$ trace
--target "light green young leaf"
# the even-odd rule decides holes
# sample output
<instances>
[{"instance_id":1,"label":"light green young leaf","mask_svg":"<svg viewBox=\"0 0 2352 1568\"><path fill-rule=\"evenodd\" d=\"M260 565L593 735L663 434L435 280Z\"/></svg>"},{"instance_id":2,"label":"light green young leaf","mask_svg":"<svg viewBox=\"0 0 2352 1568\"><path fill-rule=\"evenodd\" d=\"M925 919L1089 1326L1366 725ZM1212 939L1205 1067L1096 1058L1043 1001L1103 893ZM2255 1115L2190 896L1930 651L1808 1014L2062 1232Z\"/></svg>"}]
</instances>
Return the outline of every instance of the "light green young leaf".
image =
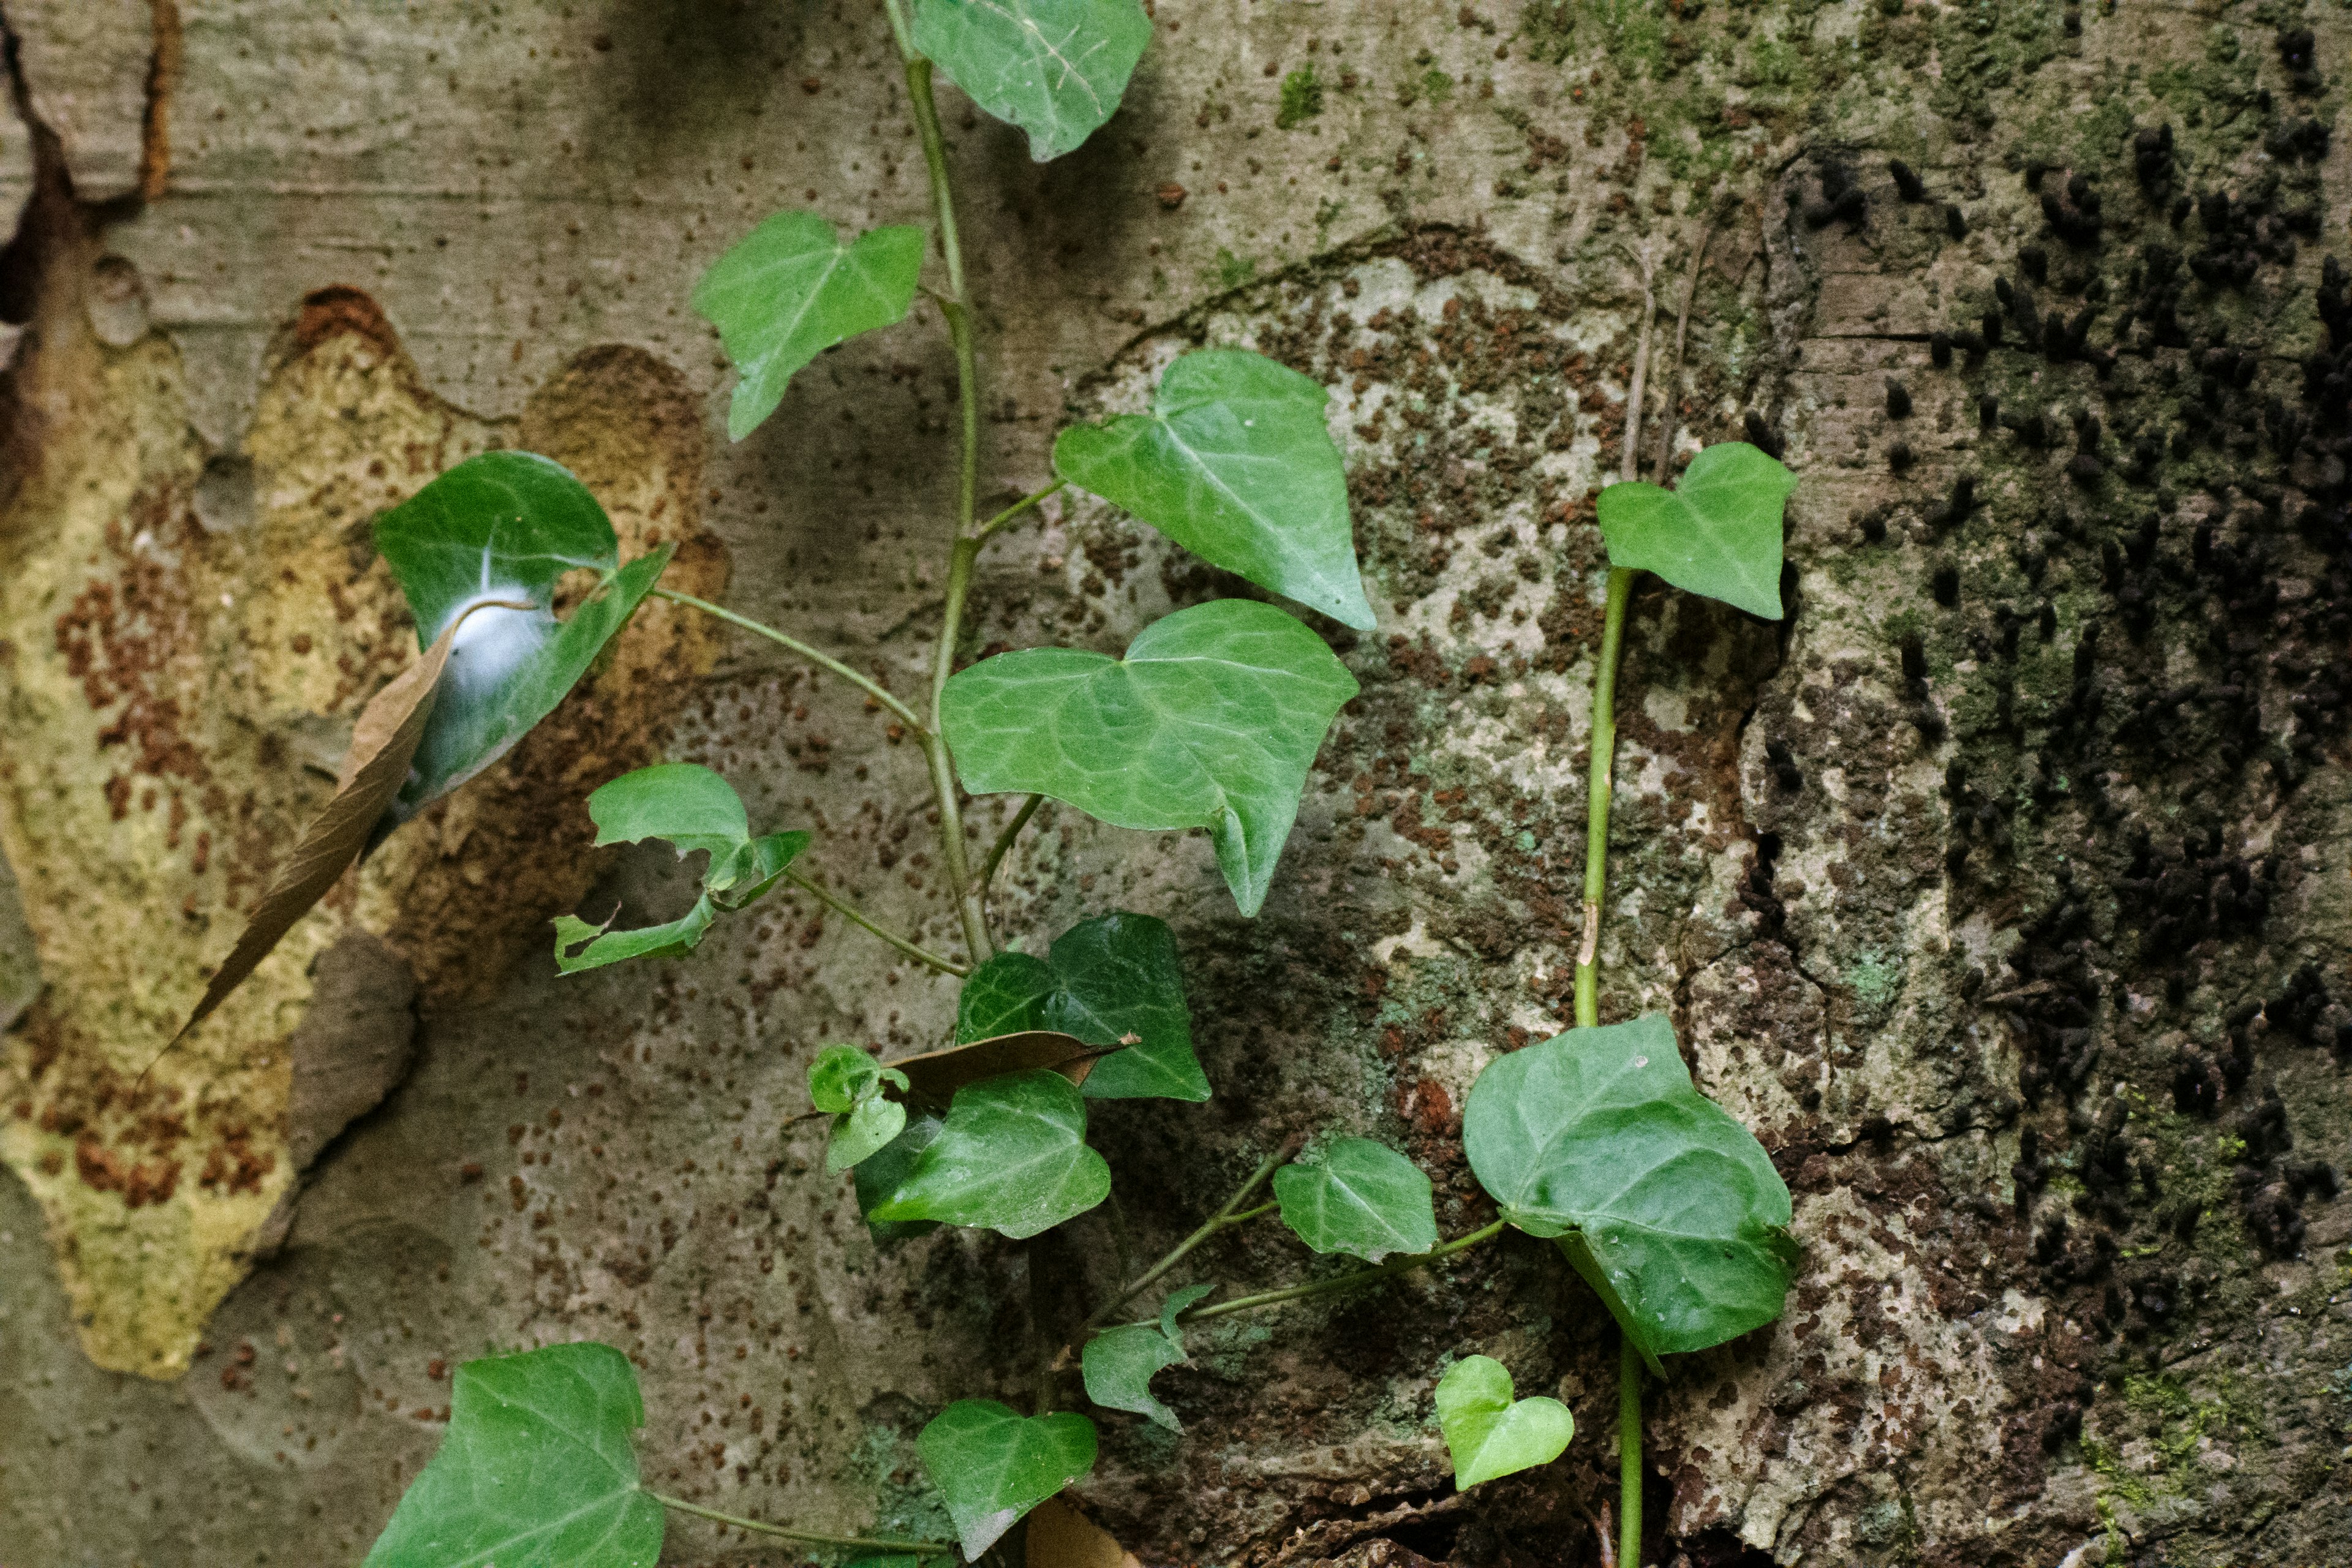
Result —
<instances>
[{"instance_id":1,"label":"light green young leaf","mask_svg":"<svg viewBox=\"0 0 2352 1568\"><path fill-rule=\"evenodd\" d=\"M739 442L775 410L793 374L822 353L849 337L903 320L918 285L926 237L923 229L907 226L878 227L843 246L831 222L812 212L784 212L770 216L704 273L690 300L694 310L715 326L740 375L728 418L730 438Z\"/></svg>"},{"instance_id":2,"label":"light green young leaf","mask_svg":"<svg viewBox=\"0 0 2352 1568\"><path fill-rule=\"evenodd\" d=\"M1137 0L914 0L914 44L990 115L1028 132L1033 160L1041 163L1073 150L1114 113L1151 35L1151 25Z\"/></svg>"},{"instance_id":3,"label":"light green young leaf","mask_svg":"<svg viewBox=\"0 0 2352 1568\"><path fill-rule=\"evenodd\" d=\"M1321 384L1259 353L1238 350L1206 350L1185 354L1168 367L1157 388L1153 412L1066 428L1055 442L1054 464L1060 477L1127 510L1209 562L1363 630L1376 626L1358 570L1342 458L1325 423L1328 395Z\"/></svg>"},{"instance_id":4,"label":"light green young leaf","mask_svg":"<svg viewBox=\"0 0 2352 1568\"><path fill-rule=\"evenodd\" d=\"M1209 827L1222 868L1244 916L1256 913L1297 811L1299 795L1325 731L1358 684L1326 646L1295 618L1267 605L1223 599L1176 612L1144 629L1121 660L1076 649L1032 648L981 661L949 680L942 707L946 733L968 786L975 792L1032 791L1062 800L1118 826L1164 829Z\"/></svg>"},{"instance_id":5,"label":"light green young leaf","mask_svg":"<svg viewBox=\"0 0 2352 1568\"><path fill-rule=\"evenodd\" d=\"M1163 921L1148 916L1117 913L1081 922L1054 941L1047 962L1008 950L982 963L965 983L959 999L957 1037L961 1043L1033 1028L1065 1032L1090 1045L1115 1046L1131 1037L1137 1042L1095 1064L1083 1087L1088 1099L1161 1097L1197 1102L1210 1098L1210 1089L1192 1048L1181 973L1172 933Z\"/></svg>"},{"instance_id":6,"label":"light green young leaf","mask_svg":"<svg viewBox=\"0 0 2352 1568\"><path fill-rule=\"evenodd\" d=\"M1672 491L1641 481L1610 485L1598 497L1598 518L1613 567L1652 571L1677 587L1715 598L1767 619L1782 616L1780 585L1783 556L1783 508L1796 479L1783 465L1751 445L1734 442L1708 447L1695 458Z\"/></svg>"},{"instance_id":7,"label":"light green young leaf","mask_svg":"<svg viewBox=\"0 0 2352 1568\"><path fill-rule=\"evenodd\" d=\"M1181 1330L1178 1320L1182 1313L1218 1288L1213 1283L1196 1283L1177 1289L1169 1295L1162 1306L1160 1322L1161 1331L1181 1348L1182 1343Z\"/></svg>"},{"instance_id":8,"label":"light green young leaf","mask_svg":"<svg viewBox=\"0 0 2352 1568\"><path fill-rule=\"evenodd\" d=\"M865 1100L845 1115L836 1119L828 1144L824 1167L828 1174L839 1174L876 1155L899 1135L908 1122L906 1108L899 1102L877 1097Z\"/></svg>"},{"instance_id":9,"label":"light green young leaf","mask_svg":"<svg viewBox=\"0 0 2352 1568\"><path fill-rule=\"evenodd\" d=\"M674 762L643 768L607 782L588 796L588 811L598 830L594 843L599 847L658 838L671 843L681 857L698 850L708 851L714 869L747 844L751 833L746 811L737 792L719 773L698 764Z\"/></svg>"},{"instance_id":10,"label":"light green young leaf","mask_svg":"<svg viewBox=\"0 0 2352 1568\"><path fill-rule=\"evenodd\" d=\"M615 535L601 506L570 472L547 458L522 452L491 452L460 462L376 521L376 546L403 587L416 620L420 647L430 647L445 627L478 605L458 627L428 723L389 816L403 822L498 759L560 703L656 582L671 553L668 546L622 566ZM583 568L600 574L602 584L563 622L551 615L555 584L564 574Z\"/></svg>"},{"instance_id":11,"label":"light green young leaf","mask_svg":"<svg viewBox=\"0 0 2352 1568\"><path fill-rule=\"evenodd\" d=\"M1514 1401L1512 1377L1498 1361L1475 1354L1456 1362L1443 1376L1435 1392L1436 1414L1454 1465L1457 1490L1553 1460L1564 1451L1575 1433L1572 1414L1556 1399L1538 1396Z\"/></svg>"},{"instance_id":12,"label":"light green young leaf","mask_svg":"<svg viewBox=\"0 0 2352 1568\"><path fill-rule=\"evenodd\" d=\"M572 915L557 916L555 954L561 974L571 974L638 958L665 958L681 956L694 950L713 921L716 910L712 900L705 894L684 917L659 925L616 931L593 925Z\"/></svg>"},{"instance_id":13,"label":"light green young leaf","mask_svg":"<svg viewBox=\"0 0 2352 1568\"><path fill-rule=\"evenodd\" d=\"M1086 1110L1080 1089L1056 1072L1028 1070L986 1079L956 1091L938 1140L922 1151L887 1200L867 1211L872 1220L931 1221L991 1228L1015 1239L1031 1236L1095 1206L1109 1193L1110 1173L1102 1157L1085 1143Z\"/></svg>"},{"instance_id":14,"label":"light green young leaf","mask_svg":"<svg viewBox=\"0 0 2352 1568\"><path fill-rule=\"evenodd\" d=\"M563 1564L565 1568L655 1568L664 1538L665 1510L641 1486L630 1436L645 1421L635 1375L625 1356L606 1345L582 1342L462 1364L455 1374L450 1426L438 1451L409 1489L365 1560L365 1568L488 1568L488 1564Z\"/></svg>"},{"instance_id":15,"label":"light green young leaf","mask_svg":"<svg viewBox=\"0 0 2352 1568\"><path fill-rule=\"evenodd\" d=\"M810 1064L806 1076L813 1106L822 1112L845 1114L880 1090L883 1069L871 1055L855 1046L838 1044L825 1047Z\"/></svg>"},{"instance_id":16,"label":"light green young leaf","mask_svg":"<svg viewBox=\"0 0 2352 1568\"><path fill-rule=\"evenodd\" d=\"M1088 1341L1082 1351L1082 1369L1087 1397L1097 1405L1141 1415L1169 1430L1181 1432L1181 1426L1172 1410L1150 1393L1149 1384L1154 1373L1186 1360L1182 1346L1155 1324L1137 1324L1110 1329Z\"/></svg>"},{"instance_id":17,"label":"light green young leaf","mask_svg":"<svg viewBox=\"0 0 2352 1568\"><path fill-rule=\"evenodd\" d=\"M715 858L706 873L705 885L721 909L731 910L742 908L764 894L811 841L811 835L803 829L761 836L745 843L723 864Z\"/></svg>"},{"instance_id":18,"label":"light green young leaf","mask_svg":"<svg viewBox=\"0 0 2352 1568\"><path fill-rule=\"evenodd\" d=\"M1431 1181L1403 1154L1370 1140L1350 1138L1330 1143L1318 1162L1289 1164L1276 1173L1272 1184L1282 1218L1310 1247L1320 1253L1347 1253L1376 1264L1391 1253L1419 1254L1438 1245Z\"/></svg>"},{"instance_id":19,"label":"light green young leaf","mask_svg":"<svg viewBox=\"0 0 2352 1568\"><path fill-rule=\"evenodd\" d=\"M1574 1030L1496 1058L1474 1083L1465 1112L1464 1142L1474 1173L1513 1224L1535 1236L1561 1237L1570 1256L1654 1366L1659 1355L1714 1346L1780 1315L1797 1250L1787 1231L1793 1215L1788 1190L1763 1148L1739 1121L1696 1092L1683 1064L1671 1024L1662 1014L1627 1023Z\"/></svg>"},{"instance_id":20,"label":"light green young leaf","mask_svg":"<svg viewBox=\"0 0 2352 1568\"><path fill-rule=\"evenodd\" d=\"M1068 1483L1091 1472L1097 1454L1096 1428L1085 1416L1066 1412L1024 1418L995 1400L961 1400L951 1405L917 1436L918 1451L956 1525L966 1559L975 1561L1024 1514Z\"/></svg>"}]
</instances>

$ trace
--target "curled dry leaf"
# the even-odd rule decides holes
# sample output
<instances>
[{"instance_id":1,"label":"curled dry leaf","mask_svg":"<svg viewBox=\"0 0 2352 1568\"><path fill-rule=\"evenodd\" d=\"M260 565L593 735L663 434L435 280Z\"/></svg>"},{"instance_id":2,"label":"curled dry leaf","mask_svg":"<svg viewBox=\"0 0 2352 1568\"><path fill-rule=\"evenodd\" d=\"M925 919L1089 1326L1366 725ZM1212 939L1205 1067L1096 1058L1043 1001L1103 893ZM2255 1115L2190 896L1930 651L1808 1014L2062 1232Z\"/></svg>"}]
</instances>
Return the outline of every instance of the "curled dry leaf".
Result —
<instances>
[{"instance_id":1,"label":"curled dry leaf","mask_svg":"<svg viewBox=\"0 0 2352 1568\"><path fill-rule=\"evenodd\" d=\"M900 1097L912 1105L946 1108L958 1089L984 1079L1029 1069L1055 1070L1080 1087L1097 1062L1118 1047L1095 1047L1070 1034L1034 1029L999 1036L885 1064L906 1076L907 1086Z\"/></svg>"},{"instance_id":2,"label":"curled dry leaf","mask_svg":"<svg viewBox=\"0 0 2352 1568\"><path fill-rule=\"evenodd\" d=\"M299 839L289 860L254 910L232 952L213 976L203 997L172 1043L175 1044L198 1026L244 981L370 846L371 836L402 787L432 711L437 688L464 616L450 624L415 663L376 693L360 715L331 801ZM499 608L529 608L498 602Z\"/></svg>"}]
</instances>

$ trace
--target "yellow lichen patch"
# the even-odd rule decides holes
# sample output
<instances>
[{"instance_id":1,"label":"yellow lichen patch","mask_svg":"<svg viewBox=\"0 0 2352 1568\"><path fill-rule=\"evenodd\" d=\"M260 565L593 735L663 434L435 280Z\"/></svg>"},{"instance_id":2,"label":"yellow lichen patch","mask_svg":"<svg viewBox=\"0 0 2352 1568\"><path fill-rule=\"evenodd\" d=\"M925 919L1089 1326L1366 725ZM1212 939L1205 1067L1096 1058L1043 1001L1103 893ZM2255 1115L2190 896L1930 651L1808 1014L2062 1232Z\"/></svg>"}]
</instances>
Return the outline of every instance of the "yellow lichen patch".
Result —
<instances>
[{"instance_id":1,"label":"yellow lichen patch","mask_svg":"<svg viewBox=\"0 0 2352 1568\"><path fill-rule=\"evenodd\" d=\"M207 1314L241 1276L299 1174L288 1146L296 1050L334 1050L302 1024L319 957L356 926L407 963L431 1006L492 983L546 942L546 919L576 904L596 868L582 797L599 782L656 756L667 714L714 654L708 630L649 606L565 707L498 766L405 828L303 921L201 1030L163 1052L303 824L323 805L358 709L417 652L404 601L371 546L371 519L467 454L525 440L575 468L611 509L626 556L665 541L680 546L669 580L705 595L724 585L724 555L698 526L699 413L674 373L633 350L584 354L541 392L519 427L476 419L432 396L365 296L334 289L314 296L271 358L244 452L209 466L187 428L178 356L154 339L107 356L82 417L1 512L0 836L40 958L47 991L0 1047L0 1152L41 1202L88 1354L109 1368L168 1377L184 1370Z\"/></svg>"}]
</instances>

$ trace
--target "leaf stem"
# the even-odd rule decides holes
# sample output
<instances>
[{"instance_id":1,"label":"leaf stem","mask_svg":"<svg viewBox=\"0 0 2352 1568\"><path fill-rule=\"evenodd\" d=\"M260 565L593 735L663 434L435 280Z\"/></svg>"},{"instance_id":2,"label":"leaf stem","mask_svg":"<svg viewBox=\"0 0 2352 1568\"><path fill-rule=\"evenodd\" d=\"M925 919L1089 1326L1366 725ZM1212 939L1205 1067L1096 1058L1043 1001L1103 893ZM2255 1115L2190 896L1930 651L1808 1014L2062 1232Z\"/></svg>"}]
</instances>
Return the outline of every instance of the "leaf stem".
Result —
<instances>
[{"instance_id":1,"label":"leaf stem","mask_svg":"<svg viewBox=\"0 0 2352 1568\"><path fill-rule=\"evenodd\" d=\"M1244 1202L1297 1152L1297 1139L1292 1139L1264 1161L1215 1214L1143 1273L1102 1305L1087 1321L1086 1330L1096 1329L1128 1301L1164 1276L1192 1251L1221 1230L1266 1212L1266 1205L1244 1214L1237 1213Z\"/></svg>"},{"instance_id":2,"label":"leaf stem","mask_svg":"<svg viewBox=\"0 0 2352 1568\"><path fill-rule=\"evenodd\" d=\"M828 1534L782 1527L705 1508L649 1489L646 1493L666 1508L749 1531L809 1544L951 1557L958 1550L952 1543L895 1538L872 1538Z\"/></svg>"},{"instance_id":3,"label":"leaf stem","mask_svg":"<svg viewBox=\"0 0 2352 1568\"><path fill-rule=\"evenodd\" d=\"M1254 1310L1305 1298L1347 1290L1429 1266L1494 1237L1507 1229L1507 1222L1499 1219L1486 1226L1425 1253L1400 1258L1330 1279L1198 1307L1179 1315L1179 1322L1191 1322L1237 1312Z\"/></svg>"},{"instance_id":4,"label":"leaf stem","mask_svg":"<svg viewBox=\"0 0 2352 1568\"><path fill-rule=\"evenodd\" d=\"M698 610L775 642L802 658L854 683L919 734L928 729L921 718L908 706L875 681L839 660L780 630L704 600L672 589L656 586L651 595Z\"/></svg>"},{"instance_id":5,"label":"leaf stem","mask_svg":"<svg viewBox=\"0 0 2352 1568\"><path fill-rule=\"evenodd\" d=\"M1057 479L1051 484L1033 493L1002 511L976 530L973 534L974 542L983 542L998 531L1025 512L1066 487L1068 480Z\"/></svg>"},{"instance_id":6,"label":"leaf stem","mask_svg":"<svg viewBox=\"0 0 2352 1568\"><path fill-rule=\"evenodd\" d=\"M1598 938L1606 886L1606 861L1613 779L1613 756L1616 734L1613 707L1616 680L1622 656L1623 624L1635 572L1612 566L1608 578L1603 635L1593 692L1588 792L1588 839L1583 906L1583 927L1575 975L1574 1016L1578 1027L1597 1026Z\"/></svg>"},{"instance_id":7,"label":"leaf stem","mask_svg":"<svg viewBox=\"0 0 2352 1568\"><path fill-rule=\"evenodd\" d=\"M1618 1561L1627 1568L1640 1568L1643 1528L1642 1383L1643 1369L1633 1337L1621 1329L1620 1380L1618 1429L1621 1489L1621 1542Z\"/></svg>"},{"instance_id":8,"label":"leaf stem","mask_svg":"<svg viewBox=\"0 0 2352 1568\"><path fill-rule=\"evenodd\" d=\"M881 925L797 868L787 868L782 874L783 879L808 892L828 907L910 958L940 973L960 977L969 976L971 970L928 950Z\"/></svg>"},{"instance_id":9,"label":"leaf stem","mask_svg":"<svg viewBox=\"0 0 2352 1568\"><path fill-rule=\"evenodd\" d=\"M1032 794L996 839L976 875L975 881L979 891L985 896L995 869L1046 798L1041 794Z\"/></svg>"}]
</instances>

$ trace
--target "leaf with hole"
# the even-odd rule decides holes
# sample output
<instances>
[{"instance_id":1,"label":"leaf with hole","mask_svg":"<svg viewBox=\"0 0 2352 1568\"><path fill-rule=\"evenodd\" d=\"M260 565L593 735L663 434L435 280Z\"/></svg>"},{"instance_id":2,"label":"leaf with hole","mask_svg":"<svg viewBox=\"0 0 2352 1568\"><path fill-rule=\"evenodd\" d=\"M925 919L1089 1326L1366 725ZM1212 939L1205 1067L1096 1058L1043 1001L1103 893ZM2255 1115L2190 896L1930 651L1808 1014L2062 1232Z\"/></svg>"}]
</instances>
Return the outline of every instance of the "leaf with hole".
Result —
<instances>
[{"instance_id":1,"label":"leaf with hole","mask_svg":"<svg viewBox=\"0 0 2352 1568\"><path fill-rule=\"evenodd\" d=\"M1369 1140L1353 1138L1333 1142L1316 1157L1277 1170L1271 1183L1282 1218L1299 1237L1318 1253L1346 1253L1376 1263L1391 1253L1420 1254L1438 1245L1431 1181L1412 1162L1392 1149Z\"/></svg>"},{"instance_id":2,"label":"leaf with hole","mask_svg":"<svg viewBox=\"0 0 2352 1568\"><path fill-rule=\"evenodd\" d=\"M1502 1363L1481 1354L1456 1361L1438 1382L1434 1401L1440 1426L1454 1461L1455 1485L1460 1489L1552 1461L1563 1452L1574 1435L1572 1413L1554 1398L1537 1396L1514 1401L1512 1378Z\"/></svg>"},{"instance_id":3,"label":"leaf with hole","mask_svg":"<svg viewBox=\"0 0 2352 1568\"><path fill-rule=\"evenodd\" d=\"M1343 462L1326 423L1328 395L1321 384L1259 353L1240 350L1204 350L1185 354L1170 364L1158 384L1152 412L1066 428L1055 440L1053 463L1059 477L1128 510L1202 558L1361 630L1377 624L1363 591L1354 545Z\"/></svg>"},{"instance_id":4,"label":"leaf with hole","mask_svg":"<svg viewBox=\"0 0 2352 1568\"><path fill-rule=\"evenodd\" d=\"M1676 587L1719 600L1767 619L1780 619L1784 504L1796 479L1784 466L1750 444L1733 442L1708 447L1693 459L1672 491L1641 481L1612 484L1600 492L1597 515L1613 567L1652 571Z\"/></svg>"},{"instance_id":5,"label":"leaf with hole","mask_svg":"<svg viewBox=\"0 0 2352 1568\"><path fill-rule=\"evenodd\" d=\"M1066 1412L1025 1418L994 1400L963 1400L954 1403L925 1426L916 1440L919 1457L948 1507L967 1559L975 1561L1026 1512L1092 1470L1097 1452L1096 1428L1084 1415Z\"/></svg>"},{"instance_id":6,"label":"leaf with hole","mask_svg":"<svg viewBox=\"0 0 2352 1568\"><path fill-rule=\"evenodd\" d=\"M1182 1346L1156 1324L1133 1324L1108 1330L1088 1341L1082 1352L1082 1371L1087 1397L1097 1405L1140 1415L1172 1432L1182 1429L1172 1410L1150 1393L1150 1379L1159 1371L1186 1360Z\"/></svg>"},{"instance_id":7,"label":"leaf with hole","mask_svg":"<svg viewBox=\"0 0 2352 1568\"><path fill-rule=\"evenodd\" d=\"M434 705L404 782L387 812L401 822L487 768L559 705L655 585L670 555L669 545L622 565L612 525L593 495L561 465L530 453L492 451L459 463L376 521L373 537L415 615L420 647L428 647L455 625L457 632ZM558 581L573 571L593 574L597 583L563 621L552 610Z\"/></svg>"},{"instance_id":8,"label":"leaf with hole","mask_svg":"<svg viewBox=\"0 0 2352 1568\"><path fill-rule=\"evenodd\" d=\"M693 951L715 920L716 907L708 894L699 897L685 916L656 925L615 931L570 915L555 917L555 956L561 974L572 974L631 960L680 957Z\"/></svg>"},{"instance_id":9,"label":"leaf with hole","mask_svg":"<svg viewBox=\"0 0 2352 1568\"><path fill-rule=\"evenodd\" d=\"M1497 1058L1479 1076L1467 1099L1462 1136L1473 1171L1512 1224L1538 1237L1556 1237L1654 1367L1663 1353L1704 1350L1780 1316L1795 1261L1790 1194L1766 1152L1744 1126L1694 1089L1667 1018L1652 1014L1629 1023L1573 1030Z\"/></svg>"},{"instance_id":10,"label":"leaf with hole","mask_svg":"<svg viewBox=\"0 0 2352 1568\"><path fill-rule=\"evenodd\" d=\"M692 291L691 307L715 327L740 376L728 415L730 437L740 442L776 409L793 375L824 352L850 337L902 321L918 286L927 235L920 227L891 226L871 230L845 245L830 221L813 212L783 212L770 216L710 267Z\"/></svg>"},{"instance_id":11,"label":"leaf with hole","mask_svg":"<svg viewBox=\"0 0 2352 1568\"><path fill-rule=\"evenodd\" d=\"M1126 1047L1097 1061L1083 1084L1088 1099L1162 1097L1190 1101L1206 1100L1211 1091L1193 1050L1181 967L1172 933L1162 921L1123 911L1084 921L1055 938L1046 961L1008 950L988 960L966 980L958 1002L957 1037L964 1041L1022 1029L1058 1030L1097 1047Z\"/></svg>"},{"instance_id":12,"label":"leaf with hole","mask_svg":"<svg viewBox=\"0 0 2352 1568\"><path fill-rule=\"evenodd\" d=\"M631 1436L645 1421L635 1374L625 1355L607 1345L581 1342L464 1363L454 1375L451 1422L438 1451L409 1488L365 1561L365 1568L488 1568L491 1564L563 1564L565 1568L655 1568L664 1539L665 1508L642 1488Z\"/></svg>"},{"instance_id":13,"label":"leaf with hole","mask_svg":"<svg viewBox=\"0 0 2352 1568\"><path fill-rule=\"evenodd\" d=\"M949 680L942 701L945 732L970 788L976 793L1035 792L1061 800L1116 826L1150 829L1209 828L1223 871L1244 915L1256 913L1296 815L1300 793L1327 729L1359 686L1328 648L1297 619L1271 606L1245 600L1220 600L1175 612L1137 636L1123 660L1076 649L1040 648L1003 654L972 665Z\"/></svg>"},{"instance_id":14,"label":"leaf with hole","mask_svg":"<svg viewBox=\"0 0 2352 1568\"><path fill-rule=\"evenodd\" d=\"M921 1152L887 1201L868 1211L870 1218L887 1221L931 1221L989 1228L1016 1239L1035 1234L1098 1205L1110 1190L1109 1167L1085 1142L1087 1110L1078 1087L1056 1072L1028 1070L986 1079L957 1091L938 1139Z\"/></svg>"},{"instance_id":15,"label":"leaf with hole","mask_svg":"<svg viewBox=\"0 0 2352 1568\"><path fill-rule=\"evenodd\" d=\"M914 45L991 116L1028 132L1032 158L1042 163L1076 148L1116 111L1131 74L1150 39L1151 23L1137 0L914 0Z\"/></svg>"}]
</instances>

